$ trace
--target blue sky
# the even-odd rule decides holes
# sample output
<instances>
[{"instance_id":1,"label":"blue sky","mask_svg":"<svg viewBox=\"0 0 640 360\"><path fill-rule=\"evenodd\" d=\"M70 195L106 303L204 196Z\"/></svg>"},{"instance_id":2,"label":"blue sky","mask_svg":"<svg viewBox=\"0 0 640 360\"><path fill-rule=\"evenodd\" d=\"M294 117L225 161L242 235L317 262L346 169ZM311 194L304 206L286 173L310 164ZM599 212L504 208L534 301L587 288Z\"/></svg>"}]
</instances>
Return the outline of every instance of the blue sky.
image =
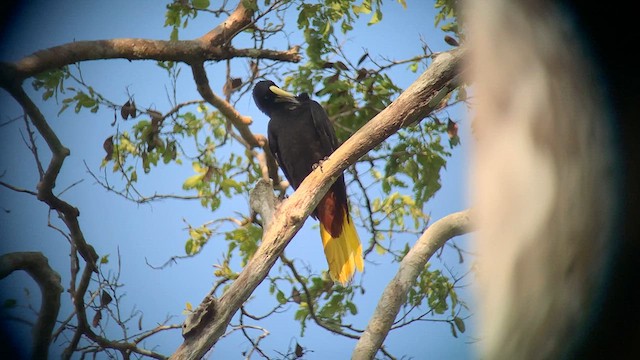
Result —
<instances>
[{"instance_id":1,"label":"blue sky","mask_svg":"<svg viewBox=\"0 0 640 360\"><path fill-rule=\"evenodd\" d=\"M168 201L139 206L107 192L93 181L85 168L85 162L92 171L100 173L99 165L104 155L101 142L113 133L113 113L105 110L93 115L86 110L76 115L71 109L56 117L59 107L52 101L44 102L25 84L65 146L71 150L57 182L58 191L78 181L83 180L64 194L64 199L81 210L80 224L88 241L93 244L100 255L110 254L110 271L117 271L117 252L122 255L122 307L125 314L135 307L144 312L143 323L148 328L172 315L172 323L182 322L185 302L199 303L214 281L212 265L220 260L227 242L210 242L199 255L162 270L153 270L145 263L161 264L172 256L184 254L184 243L188 236L183 219L197 226L226 211L249 208L246 196L213 215L196 202ZM165 7L158 1L92 1L36 2L23 7L0 45L0 60L17 60L39 49L73 41L128 37L167 39L170 29L163 28ZM388 1L383 8L384 20L368 28L365 18L345 40L345 49L356 60L365 48L371 55L400 59L415 55L422 36L434 51L449 49L442 40L443 34L433 27L433 3L426 1L409 1L406 11L396 2ZM63 286L68 287L69 275L68 243L57 232L47 227L47 208L31 196L0 188L0 207L11 212L0 211L0 254L15 251L42 251L49 259L51 266L61 274ZM138 104L164 111L169 109L165 90L169 85L166 72L152 63L109 60L82 63L84 79L109 99L126 101L128 88ZM386 342L390 353L414 358L461 359L472 358L473 327L457 339L452 336L447 323L420 322L391 333ZM260 323L272 333L262 343L273 357L297 341L311 350L305 359L347 358L356 342L329 333L310 323L303 339L291 311L276 315ZM467 207L465 180L467 159L468 120L460 122L462 145L454 150L445 170L441 174L443 187L423 210L435 219ZM22 120L0 127L0 174L7 171L1 180L20 187L35 189L37 174L34 162L21 137L25 130ZM358 299L359 314L353 318L354 324L363 327L375 307L381 292L398 267L383 256L375 259L378 265L367 263L368 278L367 293ZM311 219L287 248L287 256L306 262L315 269L321 269L325 263L316 227ZM180 191L183 181L193 173L190 167L161 166L139 179L139 188L148 193ZM13 274L0 283L0 301L17 298L19 306L39 307L37 286L24 274ZM248 348L248 342L237 333L219 341L213 352L214 357L229 359L241 358L240 352ZM253 117L253 133L266 133L267 120L247 97L236 105L240 113ZM169 355L182 341L178 330L151 339L148 345L157 345L156 351ZM182 39L198 37L220 21L201 14L181 35ZM178 83L178 101L200 99L186 67ZM3 90L0 94L0 124L22 113L16 105ZM219 92L224 78L224 64L209 64L207 69L212 89ZM406 88L418 75L401 66L390 75L400 87ZM16 323L7 323L19 339L28 342L29 327ZM277 303L267 296L263 303L254 301L248 306L257 312ZM450 265L457 264L457 254L447 249L442 258ZM66 317L72 307L65 292L60 316ZM43 163L49 160L47 147L39 141ZM464 111L458 107L449 114L455 119L461 119ZM239 75L246 70L241 59L234 68ZM291 44L301 43L301 36L291 33ZM56 355L65 347L54 344L51 351ZM287 49L287 43L273 43L274 48ZM255 295L266 294L266 286L260 286ZM469 291L462 290L462 296L470 303ZM467 238L457 240L458 245L467 246ZM31 290L28 298L24 292L25 287ZM463 273L468 261L458 270Z\"/></svg>"}]
</instances>

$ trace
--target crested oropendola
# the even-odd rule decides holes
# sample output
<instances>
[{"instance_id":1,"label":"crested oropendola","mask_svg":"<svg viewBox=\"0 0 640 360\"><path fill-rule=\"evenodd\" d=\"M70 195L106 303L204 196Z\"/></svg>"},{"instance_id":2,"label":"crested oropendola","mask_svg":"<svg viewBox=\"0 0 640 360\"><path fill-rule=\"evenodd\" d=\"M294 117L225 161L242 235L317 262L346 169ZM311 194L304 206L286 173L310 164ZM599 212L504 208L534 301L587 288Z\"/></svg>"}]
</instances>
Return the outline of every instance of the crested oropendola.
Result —
<instances>
[{"instance_id":1,"label":"crested oropendola","mask_svg":"<svg viewBox=\"0 0 640 360\"><path fill-rule=\"evenodd\" d=\"M296 96L279 88L271 81L261 81L254 87L253 94L254 100L258 108L269 117L268 132L269 147L292 187L296 189L315 167L338 147L338 143L335 132L323 107L304 93ZM349 212L344 176L342 174L331 187L312 213L313 218L319 219L321 236L331 278L343 284L349 283L356 270L363 271L362 246Z\"/></svg>"}]
</instances>

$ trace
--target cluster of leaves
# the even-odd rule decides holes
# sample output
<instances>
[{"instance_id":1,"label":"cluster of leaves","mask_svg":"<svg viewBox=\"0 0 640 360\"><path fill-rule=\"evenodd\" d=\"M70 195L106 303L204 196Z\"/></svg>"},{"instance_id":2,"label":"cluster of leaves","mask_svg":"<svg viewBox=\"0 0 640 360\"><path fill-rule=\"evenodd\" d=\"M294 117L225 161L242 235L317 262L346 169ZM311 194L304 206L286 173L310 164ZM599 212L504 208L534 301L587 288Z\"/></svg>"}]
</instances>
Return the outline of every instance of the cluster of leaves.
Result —
<instances>
[{"instance_id":1,"label":"cluster of leaves","mask_svg":"<svg viewBox=\"0 0 640 360\"><path fill-rule=\"evenodd\" d=\"M405 309L419 307L425 302L427 303L431 313L438 315L444 315L449 309L449 315L447 321L451 326L453 336L457 338L457 330L463 334L466 328L464 321L459 315L462 309L466 307L465 303L460 301L456 292L454 283L439 270L429 270L430 264L427 264L419 276L418 279L408 293L408 299L405 305Z\"/></svg>"},{"instance_id":2,"label":"cluster of leaves","mask_svg":"<svg viewBox=\"0 0 640 360\"><path fill-rule=\"evenodd\" d=\"M32 83L33 88L37 91L41 89L43 90L42 99L47 100L53 96L57 99L59 93L64 93L65 89L64 85L64 81L69 78L69 67L66 66L59 69L44 72L36 75Z\"/></svg>"},{"instance_id":3,"label":"cluster of leaves","mask_svg":"<svg viewBox=\"0 0 640 360\"><path fill-rule=\"evenodd\" d=\"M202 248L209 240L213 234L212 230L208 227L203 225L204 226L196 227L189 226L189 238L185 244L185 253L188 255L193 255L199 252Z\"/></svg>"},{"instance_id":4,"label":"cluster of leaves","mask_svg":"<svg viewBox=\"0 0 640 360\"><path fill-rule=\"evenodd\" d=\"M250 223L226 233L225 238L228 242L228 247L227 258L231 258L234 250L238 249L241 260L240 265L244 267L249 260L257 250L260 241L262 237L262 228L252 223Z\"/></svg>"},{"instance_id":5,"label":"cluster of leaves","mask_svg":"<svg viewBox=\"0 0 640 360\"><path fill-rule=\"evenodd\" d=\"M88 109L93 113L97 113L101 104L106 104L108 103L104 97L71 73L69 65L61 68L44 72L34 76L32 83L33 88L37 91L42 90L42 99L47 100L53 97L57 102L60 101L59 96L66 95L69 93L74 94L61 100L62 105L59 110L58 115L62 113L73 104L75 113L79 113L83 109ZM80 88L73 86L65 86L65 81L73 80Z\"/></svg>"},{"instance_id":6,"label":"cluster of leaves","mask_svg":"<svg viewBox=\"0 0 640 360\"><path fill-rule=\"evenodd\" d=\"M306 52L310 63L318 65L322 63L322 57L331 51L331 47L332 43L331 38L334 33L334 24L339 24L343 35L353 29L353 22L362 14L370 14L374 8L374 13L369 22L370 25L377 23L382 19L382 13L380 8L382 0L373 0L364 0L361 5L354 5L351 1L337 0L325 0L314 4L301 2L297 9L299 12L297 23L299 28L303 31L305 40L307 44Z\"/></svg>"},{"instance_id":7,"label":"cluster of leaves","mask_svg":"<svg viewBox=\"0 0 640 360\"><path fill-rule=\"evenodd\" d=\"M309 301L313 302L315 307L313 316L327 328L336 332L340 332L344 323L344 318L348 315L355 315L358 313L354 298L357 290L356 286L343 287L339 285L335 285L326 277L315 276L307 279L310 297L307 301L301 300L298 308L295 313L294 318L300 322L301 326L301 336L304 336L306 324L312 316L310 312Z\"/></svg>"},{"instance_id":8,"label":"cluster of leaves","mask_svg":"<svg viewBox=\"0 0 640 360\"><path fill-rule=\"evenodd\" d=\"M442 144L441 134L447 129L445 125L439 125L434 122L424 122L399 131L397 135L398 141L393 145L384 146L375 152L384 152L388 156L385 160L384 175L381 179L384 193L389 194L394 188L407 189L413 189L413 199L417 207L421 208L440 188L440 171L446 164L446 157L451 156Z\"/></svg>"},{"instance_id":9,"label":"cluster of leaves","mask_svg":"<svg viewBox=\"0 0 640 360\"><path fill-rule=\"evenodd\" d=\"M462 30L459 24L458 20L457 9L459 1L457 0L436 0L435 4L435 8L439 10L435 18L435 26L437 27L442 23L440 29L445 32L454 35L458 38L462 38Z\"/></svg>"},{"instance_id":10,"label":"cluster of leaves","mask_svg":"<svg viewBox=\"0 0 640 360\"><path fill-rule=\"evenodd\" d=\"M316 3L301 2L297 8L299 12L297 22L299 27L304 33L305 40L307 44L307 55L311 63L320 64L322 61L321 56L330 52L332 43L331 38L334 34L334 24L340 24L340 30L344 34L352 30L354 21L362 15L371 15L368 25L373 25L381 21L383 17L381 8L382 4L382 0L364 0L359 4L354 4L356 1L340 0L323 0ZM406 7L406 0L397 0L405 9Z\"/></svg>"},{"instance_id":11,"label":"cluster of leaves","mask_svg":"<svg viewBox=\"0 0 640 360\"><path fill-rule=\"evenodd\" d=\"M277 278L272 278L268 293L274 295L279 305L294 303L298 305L294 317L301 325L300 333L303 337L308 321L312 320L330 331L340 333L345 323L344 319L350 315L356 315L358 312L354 295L365 292L360 286L354 285L345 287L335 284L329 277L328 273L324 272L318 276L303 276L296 273L294 276L287 274Z\"/></svg>"},{"instance_id":12,"label":"cluster of leaves","mask_svg":"<svg viewBox=\"0 0 640 360\"><path fill-rule=\"evenodd\" d=\"M167 10L165 16L165 20L164 27L171 27L170 40L177 41L179 38L179 29L187 27L190 19L195 19L198 14L198 10L206 9L211 5L209 0L189 0L185 1L175 1L167 5Z\"/></svg>"}]
</instances>

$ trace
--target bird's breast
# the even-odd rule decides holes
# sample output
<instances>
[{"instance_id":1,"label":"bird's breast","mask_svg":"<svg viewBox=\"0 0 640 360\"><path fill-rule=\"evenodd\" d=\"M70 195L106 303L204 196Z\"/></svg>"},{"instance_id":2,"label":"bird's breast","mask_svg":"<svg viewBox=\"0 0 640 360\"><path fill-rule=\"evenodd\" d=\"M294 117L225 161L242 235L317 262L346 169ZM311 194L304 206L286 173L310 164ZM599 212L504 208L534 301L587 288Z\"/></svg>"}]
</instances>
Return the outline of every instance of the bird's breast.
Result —
<instances>
[{"instance_id":1,"label":"bird's breast","mask_svg":"<svg viewBox=\"0 0 640 360\"><path fill-rule=\"evenodd\" d=\"M331 154L323 149L319 138L310 115L305 117L304 114L299 114L303 116L287 117L282 117L274 116L271 120L270 126L272 134L277 138L277 145L281 166L284 167L289 176L293 186L296 188L312 170L312 166Z\"/></svg>"}]
</instances>

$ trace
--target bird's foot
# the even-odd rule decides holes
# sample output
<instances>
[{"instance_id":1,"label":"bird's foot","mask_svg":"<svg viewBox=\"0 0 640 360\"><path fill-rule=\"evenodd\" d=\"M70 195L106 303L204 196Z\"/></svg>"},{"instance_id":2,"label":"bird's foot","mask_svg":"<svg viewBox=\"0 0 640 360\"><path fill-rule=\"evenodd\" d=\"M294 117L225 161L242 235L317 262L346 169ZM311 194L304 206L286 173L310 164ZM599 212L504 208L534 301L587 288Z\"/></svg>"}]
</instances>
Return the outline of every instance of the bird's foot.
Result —
<instances>
[{"instance_id":1,"label":"bird's foot","mask_svg":"<svg viewBox=\"0 0 640 360\"><path fill-rule=\"evenodd\" d=\"M322 172L322 165L324 161L328 160L328 156L327 156L322 159L318 161L319 162L312 165L312 170L314 170L319 167L321 170Z\"/></svg>"}]
</instances>

